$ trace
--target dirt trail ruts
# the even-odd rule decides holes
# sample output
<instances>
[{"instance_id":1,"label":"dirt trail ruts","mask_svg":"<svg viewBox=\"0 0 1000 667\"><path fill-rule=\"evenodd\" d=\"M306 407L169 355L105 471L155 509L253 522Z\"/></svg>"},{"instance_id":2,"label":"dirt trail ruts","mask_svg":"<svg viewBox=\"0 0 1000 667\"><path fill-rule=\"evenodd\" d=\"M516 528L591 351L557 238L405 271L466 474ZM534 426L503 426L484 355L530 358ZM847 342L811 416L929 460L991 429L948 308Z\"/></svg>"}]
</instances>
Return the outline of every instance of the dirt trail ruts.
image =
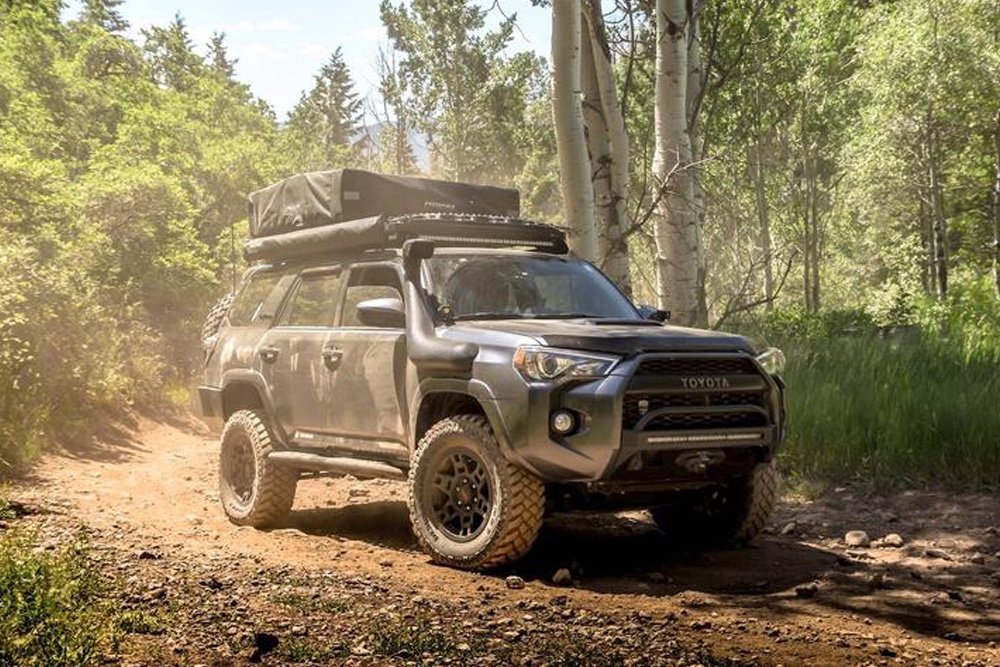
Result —
<instances>
[{"instance_id":1,"label":"dirt trail ruts","mask_svg":"<svg viewBox=\"0 0 1000 667\"><path fill-rule=\"evenodd\" d=\"M596 613L669 621L678 640L710 647L713 654L750 664L873 665L1000 665L1000 500L996 496L909 492L886 497L863 495L851 489L837 489L816 502L786 497L767 531L748 549L687 554L672 548L643 514L555 516L547 521L537 545L523 562L496 573L474 574L434 566L418 549L409 528L403 483L328 478L302 481L288 526L266 532L232 526L220 510L216 487L217 439L188 418L165 421L140 420L87 451L47 456L30 477L13 488L15 497L86 525L104 549L148 550L179 567L240 561L302 575L320 573L350 581L360 577L414 599L446 602L504 600L521 607L550 599ZM903 538L902 546L847 547L842 539L848 530L865 530L873 541L894 532ZM573 573L573 587L558 587L549 582L555 570L565 567ZM528 582L524 590L508 590L504 577L515 573Z\"/></svg>"}]
</instances>

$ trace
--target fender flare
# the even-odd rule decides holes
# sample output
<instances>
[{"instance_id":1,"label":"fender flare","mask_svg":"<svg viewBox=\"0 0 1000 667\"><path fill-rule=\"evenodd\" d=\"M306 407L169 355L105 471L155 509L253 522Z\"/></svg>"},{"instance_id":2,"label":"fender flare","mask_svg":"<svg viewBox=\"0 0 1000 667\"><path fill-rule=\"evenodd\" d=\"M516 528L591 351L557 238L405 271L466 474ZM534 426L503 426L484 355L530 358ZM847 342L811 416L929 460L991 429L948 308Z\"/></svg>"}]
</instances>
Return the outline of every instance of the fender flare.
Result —
<instances>
[{"instance_id":1,"label":"fender flare","mask_svg":"<svg viewBox=\"0 0 1000 667\"><path fill-rule=\"evenodd\" d=\"M235 384L242 384L252 386L260 398L270 422L274 434L284 447L288 444L287 435L280 424L272 417L275 413L273 399L270 389L264 377L257 371L250 369L232 369L223 373L221 384L223 395L229 387Z\"/></svg>"},{"instance_id":2,"label":"fender flare","mask_svg":"<svg viewBox=\"0 0 1000 667\"><path fill-rule=\"evenodd\" d=\"M482 408L499 443L504 456L513 462L524 465L511 443L509 432L501 411L497 405L497 399L488 385L480 380L455 378L428 378L420 382L410 405L410 421L409 428L411 443L415 451L417 443L417 423L421 406L427 397L437 393L452 393L465 395L475 399Z\"/></svg>"}]
</instances>

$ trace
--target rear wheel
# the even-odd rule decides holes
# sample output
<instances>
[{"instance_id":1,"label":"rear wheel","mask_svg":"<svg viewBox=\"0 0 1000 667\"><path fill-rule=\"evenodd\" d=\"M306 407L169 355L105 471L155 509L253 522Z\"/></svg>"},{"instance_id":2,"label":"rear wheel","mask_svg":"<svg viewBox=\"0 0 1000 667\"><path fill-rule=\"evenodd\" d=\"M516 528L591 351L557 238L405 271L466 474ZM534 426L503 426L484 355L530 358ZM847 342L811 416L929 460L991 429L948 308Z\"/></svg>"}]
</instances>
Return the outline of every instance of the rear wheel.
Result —
<instances>
[{"instance_id":1,"label":"rear wheel","mask_svg":"<svg viewBox=\"0 0 1000 667\"><path fill-rule=\"evenodd\" d=\"M679 543L699 547L727 546L746 543L754 539L765 526L779 498L779 476L774 459L769 462L758 464L749 475L732 483L726 487L693 494L678 494L670 503L651 510L654 522L669 537Z\"/></svg>"},{"instance_id":2,"label":"rear wheel","mask_svg":"<svg viewBox=\"0 0 1000 667\"><path fill-rule=\"evenodd\" d=\"M421 546L436 562L464 569L486 569L516 560L530 549L541 527L544 507L544 487L540 479L505 459L486 418L478 415L463 415L439 421L423 436L415 454L409 477L409 511L415 534Z\"/></svg>"},{"instance_id":3,"label":"rear wheel","mask_svg":"<svg viewBox=\"0 0 1000 667\"><path fill-rule=\"evenodd\" d=\"M255 410L242 410L234 413L227 421L221 441L219 472L220 499L227 516L233 524L267 527L279 524L289 513L293 504L298 478L298 471L268 461L267 457L273 449L273 439L265 418Z\"/></svg>"}]
</instances>

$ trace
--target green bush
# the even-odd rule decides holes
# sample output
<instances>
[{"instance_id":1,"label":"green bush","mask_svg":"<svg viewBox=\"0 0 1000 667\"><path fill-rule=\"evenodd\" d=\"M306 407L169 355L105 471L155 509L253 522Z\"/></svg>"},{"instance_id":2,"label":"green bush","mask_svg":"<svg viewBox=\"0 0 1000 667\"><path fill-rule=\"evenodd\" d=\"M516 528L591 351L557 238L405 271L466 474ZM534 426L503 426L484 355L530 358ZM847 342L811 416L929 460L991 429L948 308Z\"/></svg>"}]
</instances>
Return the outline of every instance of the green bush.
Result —
<instances>
[{"instance_id":1,"label":"green bush","mask_svg":"<svg viewBox=\"0 0 1000 667\"><path fill-rule=\"evenodd\" d=\"M75 545L52 551L39 550L28 535L14 530L0 537L0 665L16 665L20 667L80 667L97 664L102 653L115 644L114 610L107 598L105 588L81 545Z\"/></svg>"}]
</instances>

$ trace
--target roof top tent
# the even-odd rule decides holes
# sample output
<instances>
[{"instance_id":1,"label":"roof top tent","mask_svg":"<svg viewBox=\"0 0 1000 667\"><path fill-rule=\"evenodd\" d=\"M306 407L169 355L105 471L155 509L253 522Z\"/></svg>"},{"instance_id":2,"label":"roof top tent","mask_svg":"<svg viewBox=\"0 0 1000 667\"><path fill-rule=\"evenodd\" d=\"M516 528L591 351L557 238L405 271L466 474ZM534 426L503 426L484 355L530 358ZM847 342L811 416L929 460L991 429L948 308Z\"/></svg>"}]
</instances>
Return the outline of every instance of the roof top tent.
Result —
<instances>
[{"instance_id":1,"label":"roof top tent","mask_svg":"<svg viewBox=\"0 0 1000 667\"><path fill-rule=\"evenodd\" d=\"M389 176L355 169L344 169L295 175L251 194L249 198L250 238L243 247L246 260L286 260L320 253L352 251L400 246L408 238L425 238L452 245L525 246L556 253L566 253L565 234L559 228L519 219L519 195L518 190L413 177Z\"/></svg>"}]
</instances>

